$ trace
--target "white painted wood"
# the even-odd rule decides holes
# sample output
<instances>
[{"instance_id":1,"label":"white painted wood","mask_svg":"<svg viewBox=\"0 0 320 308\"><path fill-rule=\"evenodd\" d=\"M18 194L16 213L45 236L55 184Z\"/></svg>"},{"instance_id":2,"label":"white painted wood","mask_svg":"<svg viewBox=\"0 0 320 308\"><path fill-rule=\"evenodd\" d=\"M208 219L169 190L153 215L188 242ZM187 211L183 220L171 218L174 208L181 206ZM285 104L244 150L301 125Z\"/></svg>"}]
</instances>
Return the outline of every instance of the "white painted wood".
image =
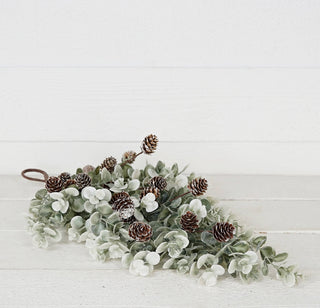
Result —
<instances>
[{"instance_id":1,"label":"white painted wood","mask_svg":"<svg viewBox=\"0 0 320 308\"><path fill-rule=\"evenodd\" d=\"M232 306L243 307L318 307L319 299L318 295L320 272L318 261L320 235L297 235L279 234L269 236L271 245L282 247L278 251L286 250L290 252L289 261L300 263L300 268L306 276L305 280L299 287L289 288L285 287L279 282L267 277L263 281L248 285L244 285L240 281L229 278L221 278L218 284L212 288L208 288L201 286L192 278L169 271L156 270L151 277L144 278L132 276L125 270L105 270L100 263L93 270L90 261L86 261L83 256L86 252L83 246L83 253L77 250L67 250L62 254L62 247L58 247L54 250L44 251L36 250L24 256L17 247L15 251L4 252L7 257L3 262L4 257L0 255L2 265L4 264L7 269L0 269L0 292L1 304L8 308L14 305L45 306L49 305L56 306L71 305L78 306L137 307L192 307L196 305L200 307L228 307ZM57 254L59 249L61 254ZM66 266L71 266L67 270Z\"/></svg>"},{"instance_id":2,"label":"white painted wood","mask_svg":"<svg viewBox=\"0 0 320 308\"><path fill-rule=\"evenodd\" d=\"M211 143L183 142L172 143L163 141L154 155L139 157L134 167L139 168L144 167L146 160L153 163L161 160L170 166L177 161L181 167L190 164L189 171L194 171L198 174L271 174L306 175L316 175L320 173L319 159L320 155L320 143L233 143L215 142ZM44 169L50 174L56 174L62 171L74 172L76 168L88 164L99 165L107 157L111 155L119 159L125 151L130 150L139 151L140 142L117 142L113 143L103 142L42 142L22 143L2 142L1 147L0 174L19 174L24 168L36 167Z\"/></svg>"},{"instance_id":3,"label":"white painted wood","mask_svg":"<svg viewBox=\"0 0 320 308\"><path fill-rule=\"evenodd\" d=\"M227 212L231 211L241 224L251 228L256 231L269 232L300 232L304 231L313 232L320 232L320 226L318 217L320 209L320 200L316 201L308 201L302 200L298 201L288 200L275 200L271 201L257 200L252 201L221 201L216 205L222 208ZM0 230L25 230L27 220L25 216L28 212L29 200L0 200L0 211L2 214L2 218L0 221Z\"/></svg>"},{"instance_id":4,"label":"white painted wood","mask_svg":"<svg viewBox=\"0 0 320 308\"><path fill-rule=\"evenodd\" d=\"M215 141L224 142L320 142L320 91L318 85L320 81L320 69L292 69L288 70L276 69L237 70L226 69L124 69L88 68L36 68L20 69L0 69L0 100L6 111L0 115L0 141L139 141L150 132L158 134L161 141L178 142L184 141L211 142Z\"/></svg>"},{"instance_id":5,"label":"white painted wood","mask_svg":"<svg viewBox=\"0 0 320 308\"><path fill-rule=\"evenodd\" d=\"M289 289L277 281L268 279L264 281L249 285L244 284L231 278L223 279L213 288L209 288L199 285L192 278L169 271L158 271L151 277L144 278L132 276L125 271L110 272L106 271L51 271L23 270L21 271L4 271L0 273L0 294L4 307L11 307L16 304L20 307L30 306L35 307L113 307L181 307L251 307L319 307L318 283L319 271L314 272L312 278L305 282L302 286Z\"/></svg>"},{"instance_id":6,"label":"white painted wood","mask_svg":"<svg viewBox=\"0 0 320 308\"><path fill-rule=\"evenodd\" d=\"M85 1L38 1L8 0L2 2L0 13L0 35L1 39L0 58L0 66L23 66L27 65L56 66L209 66L253 66L310 67L319 66L319 33L320 21L319 17L320 3L314 0L298 1L272 0L263 2L251 0L241 1L193 1L189 0L163 1L107 1L103 0Z\"/></svg>"},{"instance_id":7,"label":"white painted wood","mask_svg":"<svg viewBox=\"0 0 320 308\"><path fill-rule=\"evenodd\" d=\"M42 269L73 270L85 269L90 270L105 270L120 269L121 265L118 261L103 263L98 262L91 257L84 243L69 242L66 236L63 242L54 243L47 249L40 249L33 246L31 237L26 230L20 231L15 231L11 230L7 231L0 230L0 239L1 247L3 248L0 257L0 274L2 270L15 269L27 269L31 270Z\"/></svg>"},{"instance_id":8,"label":"white painted wood","mask_svg":"<svg viewBox=\"0 0 320 308\"><path fill-rule=\"evenodd\" d=\"M274 200L312 201L320 201L320 176L290 176L268 175L205 175L209 184L207 194L221 201L270 201ZM0 200L23 200L27 201L31 199L37 190L44 187L43 183L29 181L17 175L0 175Z\"/></svg>"}]
</instances>

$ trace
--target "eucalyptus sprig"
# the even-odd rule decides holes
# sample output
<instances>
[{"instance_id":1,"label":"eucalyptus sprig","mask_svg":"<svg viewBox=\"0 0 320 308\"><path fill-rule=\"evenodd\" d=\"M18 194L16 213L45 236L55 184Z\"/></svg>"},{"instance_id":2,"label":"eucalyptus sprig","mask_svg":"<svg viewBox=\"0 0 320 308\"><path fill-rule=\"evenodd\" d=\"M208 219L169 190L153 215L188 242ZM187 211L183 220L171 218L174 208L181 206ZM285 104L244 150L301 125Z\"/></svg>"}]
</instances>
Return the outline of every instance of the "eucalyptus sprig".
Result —
<instances>
[{"instance_id":1,"label":"eucalyptus sprig","mask_svg":"<svg viewBox=\"0 0 320 308\"><path fill-rule=\"evenodd\" d=\"M112 259L121 259L122 265L135 275L147 276L157 267L165 269L174 269L178 272L195 277L208 286L215 285L220 276L237 277L246 282L268 275L272 270L276 272L278 278L289 286L293 286L301 276L294 267L286 265L287 253L278 253L271 247L265 245L267 240L265 235L255 235L249 230L244 230L234 216L225 213L222 208L218 207L215 200L204 195L208 185L205 179L196 177L193 173L189 175L184 174L185 169L179 170L178 164L168 167L160 160L156 165L148 164L142 169L135 169L132 164L141 153L149 155L155 152L158 141L156 135L149 135L142 141L141 152L128 151L123 156L120 164L111 156L107 158L97 168L89 165L78 169L74 176L63 172L60 177L50 177L46 183L46 188L38 191L30 204L28 221L34 244L45 249L50 243L60 241L63 233L67 233L70 241L84 242L92 257L102 262Z\"/></svg>"}]
</instances>

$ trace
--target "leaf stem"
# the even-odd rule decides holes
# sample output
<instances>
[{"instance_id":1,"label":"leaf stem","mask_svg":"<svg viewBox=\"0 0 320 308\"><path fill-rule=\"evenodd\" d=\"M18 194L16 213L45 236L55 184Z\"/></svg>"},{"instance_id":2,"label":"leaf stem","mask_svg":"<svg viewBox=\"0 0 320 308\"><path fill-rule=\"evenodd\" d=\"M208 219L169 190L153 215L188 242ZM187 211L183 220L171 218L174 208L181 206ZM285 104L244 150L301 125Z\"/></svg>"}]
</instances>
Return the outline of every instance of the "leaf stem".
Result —
<instances>
[{"instance_id":1,"label":"leaf stem","mask_svg":"<svg viewBox=\"0 0 320 308\"><path fill-rule=\"evenodd\" d=\"M192 192L188 191L187 192L175 197L176 198L171 199L169 202L171 202L186 195Z\"/></svg>"}]
</instances>

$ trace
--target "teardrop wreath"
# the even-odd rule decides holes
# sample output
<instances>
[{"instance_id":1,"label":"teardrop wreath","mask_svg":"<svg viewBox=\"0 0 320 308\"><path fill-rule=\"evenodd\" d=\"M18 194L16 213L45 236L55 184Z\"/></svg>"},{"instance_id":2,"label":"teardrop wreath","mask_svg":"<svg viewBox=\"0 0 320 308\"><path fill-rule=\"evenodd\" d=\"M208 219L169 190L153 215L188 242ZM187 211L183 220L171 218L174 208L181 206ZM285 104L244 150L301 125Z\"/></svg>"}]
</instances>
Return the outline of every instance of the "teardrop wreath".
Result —
<instances>
[{"instance_id":1,"label":"teardrop wreath","mask_svg":"<svg viewBox=\"0 0 320 308\"><path fill-rule=\"evenodd\" d=\"M225 214L213 198L204 196L208 186L207 179L198 178L192 173L187 176L184 172L186 168L179 170L177 163L170 168L160 161L154 166L148 163L143 170L135 169L131 166L139 155L155 153L159 139L152 134L142 140L141 152L128 151L124 153L119 164L113 156L107 157L98 168L90 165L78 169L74 175L64 172L57 176L48 176L46 172L38 169L26 169L21 173L26 179L45 182L45 188L38 191L30 204L28 222L34 245L45 249L51 241L56 242L61 240L63 231L67 232L70 241L84 242L92 257L103 262L112 259L121 259L122 265L135 275L148 276L156 266L165 269L174 269L181 273L196 277L207 286L215 285L219 276L228 274L247 282L268 275L271 268L275 271L278 279L288 286L293 286L302 275L296 271L295 266L286 266L287 253L278 253L270 246L265 245L267 238L263 235L256 235L240 226L238 222L233 216ZM39 172L44 175L44 180L27 176L27 172Z\"/></svg>"}]
</instances>

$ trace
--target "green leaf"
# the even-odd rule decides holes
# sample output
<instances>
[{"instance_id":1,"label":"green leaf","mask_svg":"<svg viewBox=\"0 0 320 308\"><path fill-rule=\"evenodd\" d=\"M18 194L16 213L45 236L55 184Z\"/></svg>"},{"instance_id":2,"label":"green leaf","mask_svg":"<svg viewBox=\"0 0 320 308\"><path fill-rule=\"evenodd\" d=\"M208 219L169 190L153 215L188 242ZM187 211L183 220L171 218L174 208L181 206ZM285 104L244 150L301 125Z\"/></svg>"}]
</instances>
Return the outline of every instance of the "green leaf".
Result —
<instances>
[{"instance_id":1,"label":"green leaf","mask_svg":"<svg viewBox=\"0 0 320 308\"><path fill-rule=\"evenodd\" d=\"M77 174L83 173L83 172L82 168L78 168L76 171L76 175Z\"/></svg>"},{"instance_id":2,"label":"green leaf","mask_svg":"<svg viewBox=\"0 0 320 308\"><path fill-rule=\"evenodd\" d=\"M215 244L216 242L216 241L211 233L210 233L206 231L205 231L201 233L201 241L210 246Z\"/></svg>"},{"instance_id":3,"label":"green leaf","mask_svg":"<svg viewBox=\"0 0 320 308\"><path fill-rule=\"evenodd\" d=\"M71 204L71 206L72 210L78 213L84 211L84 200L80 197L76 198L75 198Z\"/></svg>"},{"instance_id":4,"label":"green leaf","mask_svg":"<svg viewBox=\"0 0 320 308\"><path fill-rule=\"evenodd\" d=\"M178 166L178 165L176 162L171 168L172 172L173 170L174 176L177 176L179 171Z\"/></svg>"},{"instance_id":5,"label":"green leaf","mask_svg":"<svg viewBox=\"0 0 320 308\"><path fill-rule=\"evenodd\" d=\"M101 172L101 181L104 183L110 182L112 180L111 173L105 168L103 168Z\"/></svg>"},{"instance_id":6,"label":"green leaf","mask_svg":"<svg viewBox=\"0 0 320 308\"><path fill-rule=\"evenodd\" d=\"M99 223L91 226L91 230L93 233L94 234L97 236L99 236L100 232L103 230L105 230L105 226L106 227L104 223L102 222Z\"/></svg>"},{"instance_id":7,"label":"green leaf","mask_svg":"<svg viewBox=\"0 0 320 308\"><path fill-rule=\"evenodd\" d=\"M264 262L262 268L262 274L265 276L267 276L269 272L268 265L266 262Z\"/></svg>"},{"instance_id":8,"label":"green leaf","mask_svg":"<svg viewBox=\"0 0 320 308\"><path fill-rule=\"evenodd\" d=\"M273 259L274 262L281 262L287 259L288 255L287 253L279 253L281 254L277 254Z\"/></svg>"},{"instance_id":9,"label":"green leaf","mask_svg":"<svg viewBox=\"0 0 320 308\"><path fill-rule=\"evenodd\" d=\"M171 213L169 209L165 207L164 207L162 211L159 213L158 220L162 220L169 216Z\"/></svg>"},{"instance_id":10,"label":"green leaf","mask_svg":"<svg viewBox=\"0 0 320 308\"><path fill-rule=\"evenodd\" d=\"M40 190L36 192L35 197L40 200L41 200L46 196L47 192L47 190L45 189L40 189Z\"/></svg>"},{"instance_id":11,"label":"green leaf","mask_svg":"<svg viewBox=\"0 0 320 308\"><path fill-rule=\"evenodd\" d=\"M232 250L238 252L244 253L248 251L249 249L249 245L248 243L244 241L241 241L237 243L231 247Z\"/></svg>"},{"instance_id":12,"label":"green leaf","mask_svg":"<svg viewBox=\"0 0 320 308\"><path fill-rule=\"evenodd\" d=\"M165 165L162 161L158 161L157 165L156 165L155 169L157 173L160 173L161 171L165 166Z\"/></svg>"},{"instance_id":13,"label":"green leaf","mask_svg":"<svg viewBox=\"0 0 320 308\"><path fill-rule=\"evenodd\" d=\"M267 241L267 237L265 236L261 236L257 237L252 241L253 245L257 247L257 249L258 249L263 246L266 242Z\"/></svg>"},{"instance_id":14,"label":"green leaf","mask_svg":"<svg viewBox=\"0 0 320 308\"><path fill-rule=\"evenodd\" d=\"M170 203L170 207L172 208L176 208L179 207L182 201L182 200L183 199L179 198L175 200Z\"/></svg>"},{"instance_id":15,"label":"green leaf","mask_svg":"<svg viewBox=\"0 0 320 308\"><path fill-rule=\"evenodd\" d=\"M99 212L96 212L92 214L90 218L90 223L93 225L98 224L100 220L101 216Z\"/></svg>"},{"instance_id":16,"label":"green leaf","mask_svg":"<svg viewBox=\"0 0 320 308\"><path fill-rule=\"evenodd\" d=\"M275 255L275 250L270 246L266 246L262 248L261 247L260 253L263 260L266 258L270 259L272 260Z\"/></svg>"}]
</instances>

